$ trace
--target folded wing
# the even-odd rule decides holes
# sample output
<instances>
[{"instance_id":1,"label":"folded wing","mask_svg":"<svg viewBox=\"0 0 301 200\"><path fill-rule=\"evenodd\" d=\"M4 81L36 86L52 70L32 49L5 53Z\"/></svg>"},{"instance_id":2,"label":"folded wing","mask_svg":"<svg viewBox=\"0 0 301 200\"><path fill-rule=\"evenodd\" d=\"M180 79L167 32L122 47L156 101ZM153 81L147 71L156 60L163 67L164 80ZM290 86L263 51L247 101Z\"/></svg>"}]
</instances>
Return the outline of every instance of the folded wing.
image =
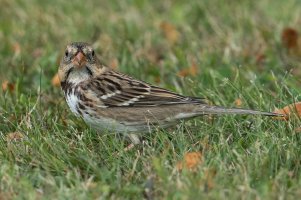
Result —
<instances>
[{"instance_id":1,"label":"folded wing","mask_svg":"<svg viewBox=\"0 0 301 200\"><path fill-rule=\"evenodd\" d=\"M91 84L87 87L95 92L97 97L102 103L103 106L110 107L147 107L164 105L185 104L206 104L201 98L188 97L180 95L165 89L159 87L153 86L145 82L134 79L126 75L113 71L109 71L94 79L88 84Z\"/></svg>"}]
</instances>

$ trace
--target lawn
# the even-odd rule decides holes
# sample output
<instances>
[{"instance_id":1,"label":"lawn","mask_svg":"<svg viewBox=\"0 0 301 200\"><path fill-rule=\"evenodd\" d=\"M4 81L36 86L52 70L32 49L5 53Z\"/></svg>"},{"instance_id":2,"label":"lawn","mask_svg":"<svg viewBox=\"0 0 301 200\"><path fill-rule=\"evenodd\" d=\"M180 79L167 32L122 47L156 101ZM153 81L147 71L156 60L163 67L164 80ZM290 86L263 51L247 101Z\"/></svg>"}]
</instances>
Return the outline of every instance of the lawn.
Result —
<instances>
[{"instance_id":1,"label":"lawn","mask_svg":"<svg viewBox=\"0 0 301 200\"><path fill-rule=\"evenodd\" d=\"M156 1L137 0L117 1L1 0L0 13L0 84L0 159L0 199L210 199L294 199L301 195L301 134L299 117L287 121L258 116L205 116L182 122L175 129L160 130L145 136L143 144L128 151L123 150L129 144L116 134L94 131L69 111L61 90L51 81L57 71L59 61L67 43L74 41L85 41L93 44L102 61L115 69L140 79L185 95L206 97L210 103L228 107L242 107L265 111L271 111L301 100L300 80L301 76L301 42L286 45L285 41L290 39L291 35L281 34L287 26L301 32L301 2L297 0L226 1L212 0L170 1ZM188 152L201 152L201 161L192 169L185 167L180 171L178 166Z\"/></svg>"}]
</instances>

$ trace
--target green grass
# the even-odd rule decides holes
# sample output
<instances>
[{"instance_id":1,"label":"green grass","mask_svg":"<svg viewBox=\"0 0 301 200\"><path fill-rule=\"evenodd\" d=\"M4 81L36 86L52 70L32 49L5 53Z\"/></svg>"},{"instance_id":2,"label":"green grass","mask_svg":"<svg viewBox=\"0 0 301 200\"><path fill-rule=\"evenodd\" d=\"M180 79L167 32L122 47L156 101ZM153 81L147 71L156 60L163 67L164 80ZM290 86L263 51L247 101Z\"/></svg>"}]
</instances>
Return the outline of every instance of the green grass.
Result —
<instances>
[{"instance_id":1,"label":"green grass","mask_svg":"<svg viewBox=\"0 0 301 200\"><path fill-rule=\"evenodd\" d=\"M241 98L244 107L267 111L282 107L295 101L300 101L300 62L290 57L281 44L281 30L289 25L300 31L301 14L301 4L298 0L226 1L213 0L209 1L148 1L142 0L114 1L91 1L27 0L1 0L0 15L0 82L7 80L15 84L15 91L0 91L0 199L142 199L147 187L151 192L150 198L159 199L293 199L301 195L301 133L295 130L301 125L298 119L288 122L274 120L266 117L252 116L235 116L201 117L182 123L173 130L159 130L145 137L147 143L127 152L123 151L127 144L115 134L99 133L87 127L81 120L74 117L69 110L59 88L52 86L51 80L57 70L60 57L67 43L73 41L86 41L93 44L105 63L110 64L117 60L119 70L141 79L186 95L206 97L215 104L234 108L234 99ZM204 161L195 172L185 170L181 172L176 171L176 163L183 158L184 154L191 151L202 151ZM160 27L161 22L172 23L181 37L173 44L169 43ZM180 70L189 67L195 62L198 68L198 75L182 78L176 75ZM10 141L7 136L13 132L20 132L25 137L21 140ZM265 63L256 62L257 55L265 55Z\"/></svg>"}]
</instances>

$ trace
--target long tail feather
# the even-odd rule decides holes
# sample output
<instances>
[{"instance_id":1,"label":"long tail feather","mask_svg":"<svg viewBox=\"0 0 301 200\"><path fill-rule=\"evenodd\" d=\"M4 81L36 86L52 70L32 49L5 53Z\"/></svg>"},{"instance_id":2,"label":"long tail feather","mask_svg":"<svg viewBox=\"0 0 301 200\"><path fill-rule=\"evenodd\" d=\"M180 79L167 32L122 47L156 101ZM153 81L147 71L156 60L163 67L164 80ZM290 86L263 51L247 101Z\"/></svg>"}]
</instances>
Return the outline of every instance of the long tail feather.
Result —
<instances>
[{"instance_id":1,"label":"long tail feather","mask_svg":"<svg viewBox=\"0 0 301 200\"><path fill-rule=\"evenodd\" d=\"M269 112L265 112L253 110L237 108L226 108L218 106L201 105L195 110L199 113L206 114L232 114L251 115L261 115L268 116L281 117L285 116L282 114L275 113Z\"/></svg>"}]
</instances>

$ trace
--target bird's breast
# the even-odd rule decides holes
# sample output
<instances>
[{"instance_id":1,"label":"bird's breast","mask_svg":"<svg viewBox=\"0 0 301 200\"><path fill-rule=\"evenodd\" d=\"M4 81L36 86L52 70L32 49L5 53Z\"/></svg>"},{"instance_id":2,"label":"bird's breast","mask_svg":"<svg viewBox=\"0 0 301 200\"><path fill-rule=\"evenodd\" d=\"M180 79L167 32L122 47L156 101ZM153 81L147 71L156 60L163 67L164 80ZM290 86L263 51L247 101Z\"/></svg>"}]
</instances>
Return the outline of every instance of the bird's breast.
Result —
<instances>
[{"instance_id":1,"label":"bird's breast","mask_svg":"<svg viewBox=\"0 0 301 200\"><path fill-rule=\"evenodd\" d=\"M78 95L75 94L74 89L70 89L70 91L67 91L65 94L66 100L68 105L70 109L75 115L79 116L80 114L78 108L79 110L78 105L79 102Z\"/></svg>"}]
</instances>

